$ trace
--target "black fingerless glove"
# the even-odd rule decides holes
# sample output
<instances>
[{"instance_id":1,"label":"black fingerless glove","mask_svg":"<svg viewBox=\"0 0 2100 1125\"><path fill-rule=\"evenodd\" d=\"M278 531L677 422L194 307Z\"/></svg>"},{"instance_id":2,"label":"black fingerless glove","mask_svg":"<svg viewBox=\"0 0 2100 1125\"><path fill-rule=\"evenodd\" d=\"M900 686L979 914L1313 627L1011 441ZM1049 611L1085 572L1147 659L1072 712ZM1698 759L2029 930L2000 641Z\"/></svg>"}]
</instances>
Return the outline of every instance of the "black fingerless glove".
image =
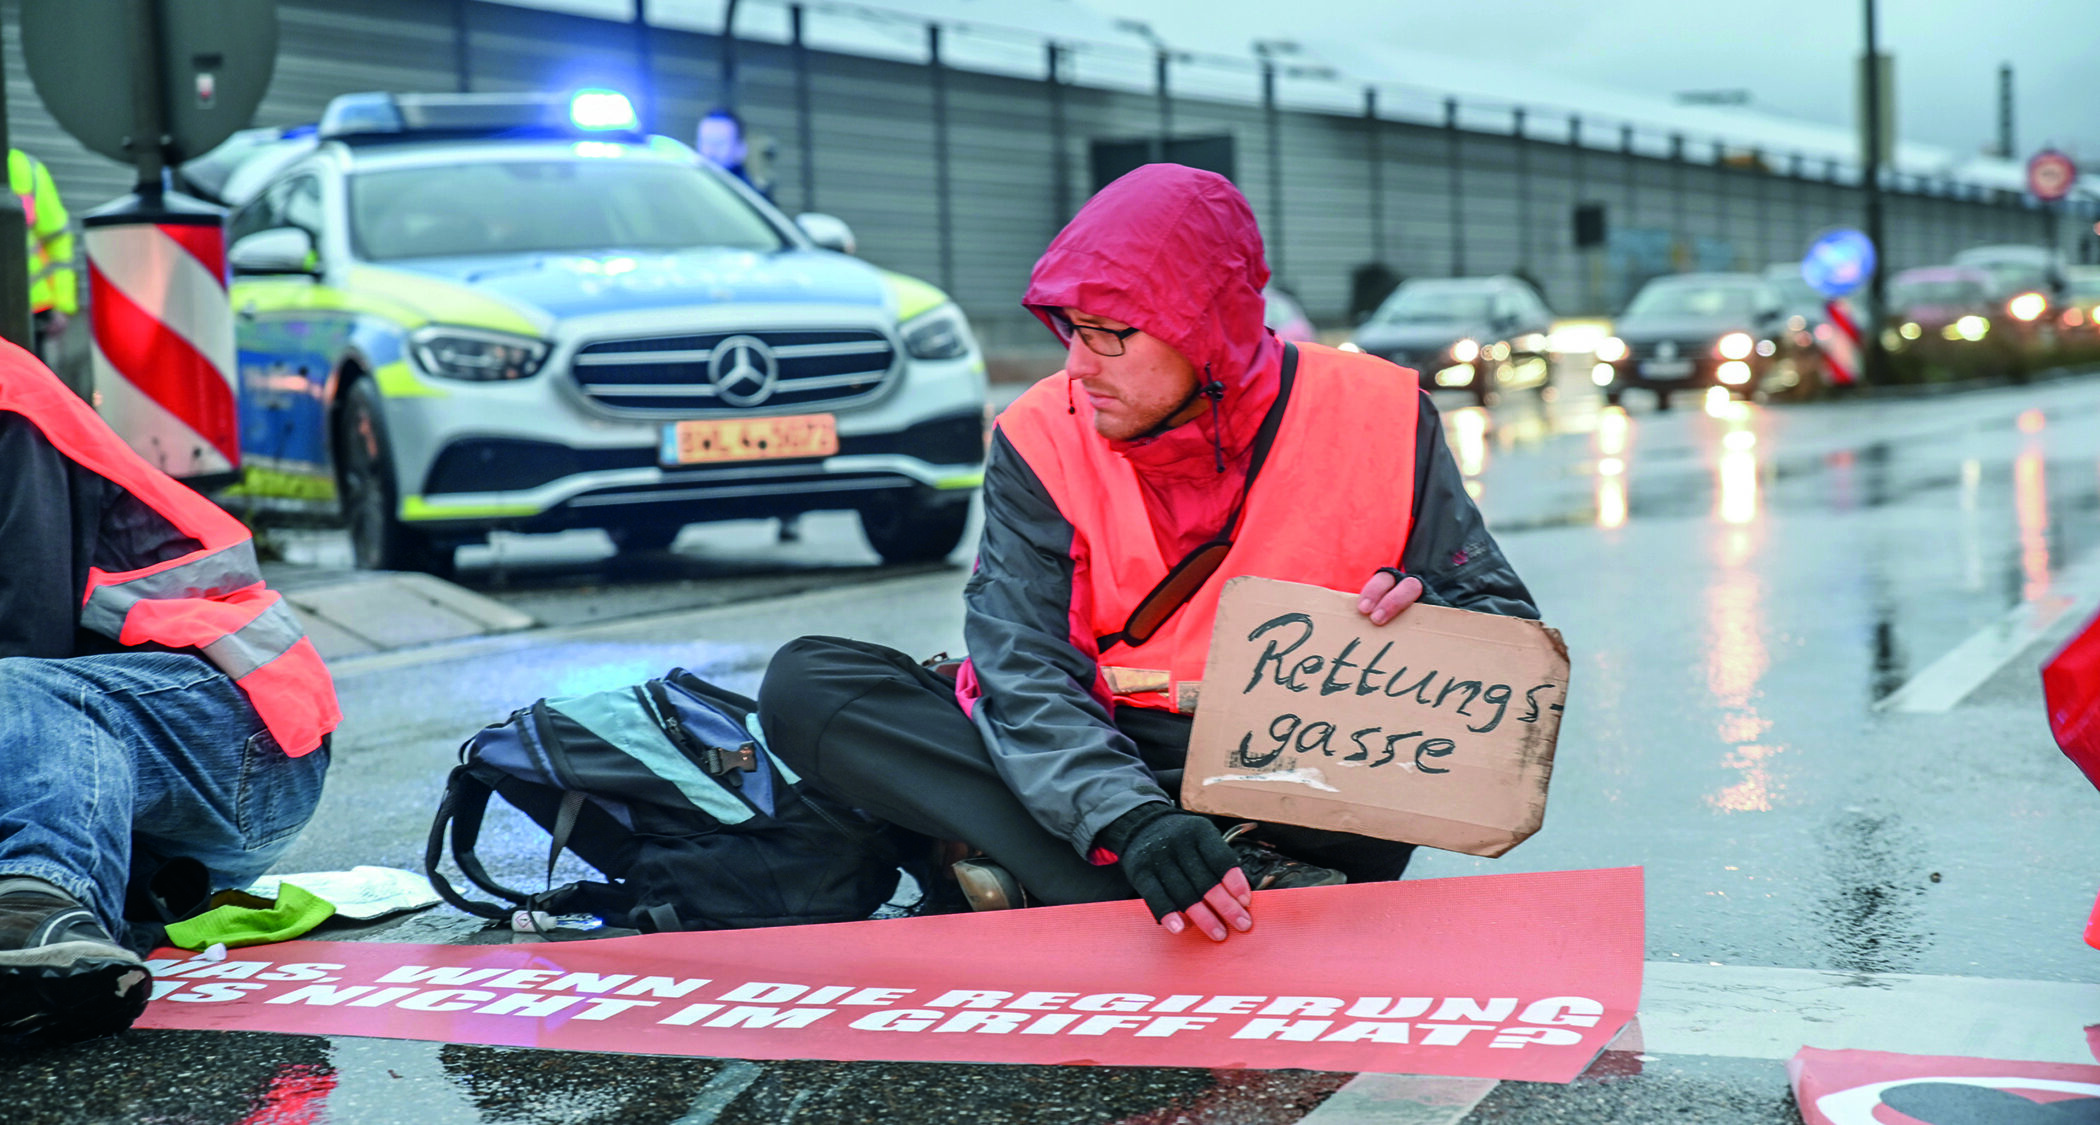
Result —
<instances>
[{"instance_id":1,"label":"black fingerless glove","mask_svg":"<svg viewBox=\"0 0 2100 1125\"><path fill-rule=\"evenodd\" d=\"M1157 919L1196 904L1240 862L1213 822L1164 802L1151 802L1119 817L1100 833L1095 843L1118 856L1118 865Z\"/></svg>"}]
</instances>

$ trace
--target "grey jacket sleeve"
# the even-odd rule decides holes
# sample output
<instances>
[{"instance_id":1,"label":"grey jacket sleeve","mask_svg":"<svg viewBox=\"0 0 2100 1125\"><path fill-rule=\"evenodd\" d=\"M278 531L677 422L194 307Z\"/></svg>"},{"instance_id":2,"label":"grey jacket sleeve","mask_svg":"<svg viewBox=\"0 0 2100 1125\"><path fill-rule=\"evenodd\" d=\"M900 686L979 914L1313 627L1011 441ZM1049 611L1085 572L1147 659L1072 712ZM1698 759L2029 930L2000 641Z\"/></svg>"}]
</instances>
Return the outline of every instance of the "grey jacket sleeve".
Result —
<instances>
[{"instance_id":1,"label":"grey jacket sleeve","mask_svg":"<svg viewBox=\"0 0 2100 1125\"><path fill-rule=\"evenodd\" d=\"M1423 602L1475 611L1533 619L1541 617L1531 595L1487 529L1444 437L1440 416L1426 393L1421 396L1418 423L1413 527L1399 568L1420 578L1426 587Z\"/></svg>"},{"instance_id":2,"label":"grey jacket sleeve","mask_svg":"<svg viewBox=\"0 0 2100 1125\"><path fill-rule=\"evenodd\" d=\"M1041 824L1085 855L1104 826L1143 803L1171 800L1141 761L1134 743L1113 725L1107 701L1095 694L1098 656L1092 637L1072 625L1088 620L1083 590L1075 590L1074 531L1031 468L996 429L987 460L983 496L985 519L977 566L965 589L965 638L983 696L978 705L978 722L1001 777Z\"/></svg>"}]
</instances>

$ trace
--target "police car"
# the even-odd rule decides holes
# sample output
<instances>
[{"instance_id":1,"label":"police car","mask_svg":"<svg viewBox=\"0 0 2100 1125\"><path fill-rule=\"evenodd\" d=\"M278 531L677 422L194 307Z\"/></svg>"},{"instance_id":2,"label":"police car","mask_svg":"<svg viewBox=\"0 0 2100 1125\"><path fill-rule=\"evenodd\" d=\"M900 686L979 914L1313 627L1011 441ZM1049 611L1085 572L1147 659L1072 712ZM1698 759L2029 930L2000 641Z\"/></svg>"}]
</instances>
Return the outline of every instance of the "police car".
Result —
<instances>
[{"instance_id":1,"label":"police car","mask_svg":"<svg viewBox=\"0 0 2100 1125\"><path fill-rule=\"evenodd\" d=\"M622 549L661 548L692 522L856 510L869 544L889 563L939 559L958 545L983 471L985 367L964 315L938 288L850 257L850 231L825 215L788 219L755 193L670 139L642 135L628 99L608 90L564 95L347 95L332 102L317 129L251 146L223 180L243 203L231 218L229 257L240 371L245 492L256 498L341 510L361 567L448 571L455 547L495 531L603 527Z\"/></svg>"}]
</instances>

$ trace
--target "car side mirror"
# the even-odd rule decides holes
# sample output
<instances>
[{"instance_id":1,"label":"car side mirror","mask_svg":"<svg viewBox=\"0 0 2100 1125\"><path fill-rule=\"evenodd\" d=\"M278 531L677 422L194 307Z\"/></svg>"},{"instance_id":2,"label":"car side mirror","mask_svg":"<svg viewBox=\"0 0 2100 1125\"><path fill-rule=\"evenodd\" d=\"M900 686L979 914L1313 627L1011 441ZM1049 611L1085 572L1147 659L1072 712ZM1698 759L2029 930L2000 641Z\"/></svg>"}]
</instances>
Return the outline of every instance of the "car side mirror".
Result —
<instances>
[{"instance_id":1,"label":"car side mirror","mask_svg":"<svg viewBox=\"0 0 2100 1125\"><path fill-rule=\"evenodd\" d=\"M795 221L799 229L814 243L821 248L851 255L856 253L856 240L849 226L842 220L826 213L806 212L796 215Z\"/></svg>"},{"instance_id":2,"label":"car side mirror","mask_svg":"<svg viewBox=\"0 0 2100 1125\"><path fill-rule=\"evenodd\" d=\"M318 276L320 272L312 234L301 228L285 227L256 232L239 239L228 251L227 261L232 273L242 276L298 275Z\"/></svg>"}]
</instances>

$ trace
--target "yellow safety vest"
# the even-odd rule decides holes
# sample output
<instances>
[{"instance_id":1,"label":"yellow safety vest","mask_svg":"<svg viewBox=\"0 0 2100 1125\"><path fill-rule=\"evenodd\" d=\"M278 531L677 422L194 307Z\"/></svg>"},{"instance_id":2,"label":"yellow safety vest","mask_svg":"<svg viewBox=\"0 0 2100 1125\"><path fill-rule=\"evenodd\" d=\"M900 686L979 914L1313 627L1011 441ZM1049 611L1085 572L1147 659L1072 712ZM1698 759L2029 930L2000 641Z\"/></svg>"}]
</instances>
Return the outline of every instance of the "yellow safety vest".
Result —
<instances>
[{"instance_id":1,"label":"yellow safety vest","mask_svg":"<svg viewBox=\"0 0 2100 1125\"><path fill-rule=\"evenodd\" d=\"M74 240L66 210L47 166L19 149L10 149L8 167L10 187L24 208L30 278L30 301L33 312L55 310L69 316L79 311L78 280L74 265Z\"/></svg>"}]
</instances>

